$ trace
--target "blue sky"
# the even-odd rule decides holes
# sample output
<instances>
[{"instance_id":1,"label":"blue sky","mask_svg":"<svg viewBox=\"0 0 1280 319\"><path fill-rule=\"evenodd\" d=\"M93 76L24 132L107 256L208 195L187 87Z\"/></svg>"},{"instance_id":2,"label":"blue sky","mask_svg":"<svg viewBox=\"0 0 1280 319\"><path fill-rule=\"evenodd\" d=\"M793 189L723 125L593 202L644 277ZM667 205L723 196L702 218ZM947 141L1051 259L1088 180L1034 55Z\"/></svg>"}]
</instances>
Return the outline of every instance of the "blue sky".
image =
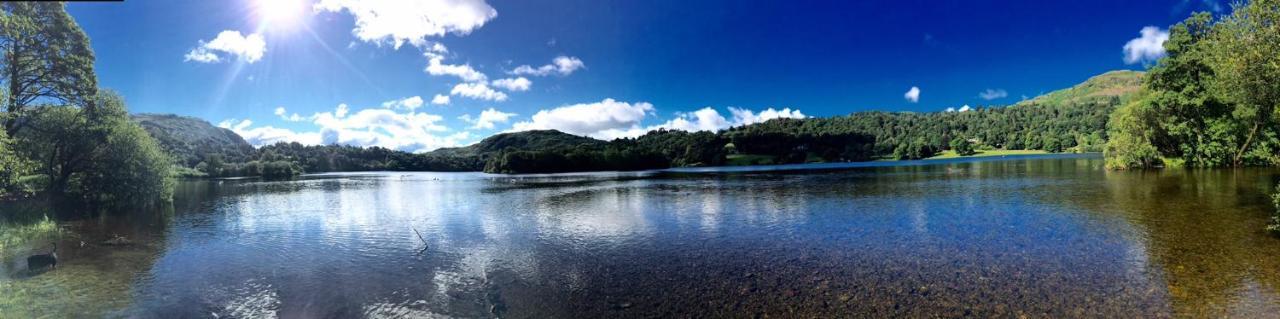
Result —
<instances>
[{"instance_id":1,"label":"blue sky","mask_svg":"<svg viewBox=\"0 0 1280 319\"><path fill-rule=\"evenodd\" d=\"M445 0L403 1L303 0L160 1L130 0L123 3L72 3L67 8L94 41L100 85L123 93L133 112L173 113L198 117L235 130L256 145L288 140L311 144L375 145L410 151L465 145L499 132L548 128L605 139L637 135L654 128L712 130L779 117L829 116L867 110L934 111L965 105L1004 105L1071 85L1111 69L1141 69L1160 54L1166 28L1196 11L1223 11L1227 6L1211 0L1133 1L751 1Z\"/></svg>"}]
</instances>

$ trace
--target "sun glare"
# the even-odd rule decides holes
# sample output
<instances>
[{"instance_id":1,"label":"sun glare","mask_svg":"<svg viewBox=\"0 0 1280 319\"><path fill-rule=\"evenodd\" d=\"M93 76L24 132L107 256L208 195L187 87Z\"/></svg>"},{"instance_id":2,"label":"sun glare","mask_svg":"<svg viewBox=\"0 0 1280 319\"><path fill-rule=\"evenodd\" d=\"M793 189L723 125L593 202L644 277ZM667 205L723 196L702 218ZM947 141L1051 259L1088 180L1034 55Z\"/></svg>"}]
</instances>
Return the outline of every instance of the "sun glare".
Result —
<instances>
[{"instance_id":1,"label":"sun glare","mask_svg":"<svg viewBox=\"0 0 1280 319\"><path fill-rule=\"evenodd\" d=\"M292 29L301 23L308 13L307 1L303 0L254 0L254 10L258 18L260 24L270 30Z\"/></svg>"}]
</instances>

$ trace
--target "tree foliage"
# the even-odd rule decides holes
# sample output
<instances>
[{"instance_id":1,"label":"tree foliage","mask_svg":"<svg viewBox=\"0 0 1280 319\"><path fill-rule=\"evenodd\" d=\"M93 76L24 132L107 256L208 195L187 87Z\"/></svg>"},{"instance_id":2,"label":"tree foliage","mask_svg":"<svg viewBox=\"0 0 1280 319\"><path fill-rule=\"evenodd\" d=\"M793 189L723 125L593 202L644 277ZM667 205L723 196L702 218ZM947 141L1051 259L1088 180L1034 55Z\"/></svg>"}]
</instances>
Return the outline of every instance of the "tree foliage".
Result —
<instances>
[{"instance_id":1,"label":"tree foliage","mask_svg":"<svg viewBox=\"0 0 1280 319\"><path fill-rule=\"evenodd\" d=\"M97 89L97 82L93 66L95 58L87 36L67 13L63 4L59 2L0 2L0 49L3 53L0 63L0 81L6 85L7 93L3 111L11 114L3 122L7 134L14 135L23 122L22 117L29 108L37 104L69 105L92 108Z\"/></svg>"},{"instance_id":2,"label":"tree foliage","mask_svg":"<svg viewBox=\"0 0 1280 319\"><path fill-rule=\"evenodd\" d=\"M26 157L37 160L37 172L49 177L47 189L50 193L81 199L88 203L98 205L124 205L147 204L169 199L174 185L170 174L172 160L165 154L156 141L137 124L129 119L122 99L115 92L104 91L99 93L94 104L99 106L91 110L67 106L42 106L32 110L18 136L19 148Z\"/></svg>"},{"instance_id":3,"label":"tree foliage","mask_svg":"<svg viewBox=\"0 0 1280 319\"><path fill-rule=\"evenodd\" d=\"M2 130L0 130L0 194L7 192L17 191L19 179L30 171L30 163L24 158L18 155L16 148L16 142L11 138Z\"/></svg>"},{"instance_id":4,"label":"tree foliage","mask_svg":"<svg viewBox=\"0 0 1280 319\"><path fill-rule=\"evenodd\" d=\"M172 160L152 137L128 116L123 99L113 92L105 91L100 93L95 108L83 110L88 116L90 133L104 142L85 151L95 155L80 174L77 192L90 203L110 205L147 205L172 198L174 182L171 176Z\"/></svg>"},{"instance_id":5,"label":"tree foliage","mask_svg":"<svg viewBox=\"0 0 1280 319\"><path fill-rule=\"evenodd\" d=\"M1112 136L1107 147L1108 168L1131 168L1154 167L1169 163L1194 167L1212 167L1280 164L1280 118L1276 106L1280 98L1280 0L1262 0L1236 6L1232 14L1216 20L1209 13L1198 13L1171 28L1169 40L1164 43L1167 54L1151 70L1144 86L1143 98L1123 108L1110 118Z\"/></svg>"},{"instance_id":6,"label":"tree foliage","mask_svg":"<svg viewBox=\"0 0 1280 319\"><path fill-rule=\"evenodd\" d=\"M973 144L968 140L962 137L957 137L952 139L950 143L950 149L958 155L961 156L968 156L976 154L976 151Z\"/></svg>"}]
</instances>

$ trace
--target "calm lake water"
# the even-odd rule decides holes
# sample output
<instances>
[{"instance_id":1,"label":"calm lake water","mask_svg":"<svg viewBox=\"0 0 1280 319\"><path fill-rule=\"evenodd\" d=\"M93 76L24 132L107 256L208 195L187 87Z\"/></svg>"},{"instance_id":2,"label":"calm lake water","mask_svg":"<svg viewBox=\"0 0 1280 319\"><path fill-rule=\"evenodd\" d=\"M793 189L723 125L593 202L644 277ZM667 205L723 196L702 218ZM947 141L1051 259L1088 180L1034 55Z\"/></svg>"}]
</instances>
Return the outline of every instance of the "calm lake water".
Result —
<instances>
[{"instance_id":1,"label":"calm lake water","mask_svg":"<svg viewBox=\"0 0 1280 319\"><path fill-rule=\"evenodd\" d=\"M128 218L111 216L62 223L77 235L64 237L58 270L30 274L23 256L6 259L0 267L0 317L846 317L861 316L1195 317L1280 317L1280 241L1262 231L1272 207L1266 195L1280 178L1276 169L1108 172L1097 155L864 164L843 171L689 171L505 176L478 173L368 173L315 175L292 181L183 181L173 207L158 213L134 212ZM110 247L101 241L120 234L135 243ZM4 207L25 214L21 204Z\"/></svg>"}]
</instances>

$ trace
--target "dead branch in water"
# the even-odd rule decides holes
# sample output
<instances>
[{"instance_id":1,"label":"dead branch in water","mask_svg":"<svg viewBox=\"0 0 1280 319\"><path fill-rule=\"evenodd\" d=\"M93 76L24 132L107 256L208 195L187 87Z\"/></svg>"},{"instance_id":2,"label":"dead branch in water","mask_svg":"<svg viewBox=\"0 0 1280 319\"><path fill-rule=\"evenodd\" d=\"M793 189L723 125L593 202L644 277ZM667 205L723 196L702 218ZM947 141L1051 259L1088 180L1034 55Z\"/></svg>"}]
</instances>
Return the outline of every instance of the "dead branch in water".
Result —
<instances>
[{"instance_id":1,"label":"dead branch in water","mask_svg":"<svg viewBox=\"0 0 1280 319\"><path fill-rule=\"evenodd\" d=\"M417 253L417 255L421 255L423 253L429 248L429 244L428 243L422 235L416 229L416 228L411 227L420 240L424 243L424 248Z\"/></svg>"}]
</instances>

